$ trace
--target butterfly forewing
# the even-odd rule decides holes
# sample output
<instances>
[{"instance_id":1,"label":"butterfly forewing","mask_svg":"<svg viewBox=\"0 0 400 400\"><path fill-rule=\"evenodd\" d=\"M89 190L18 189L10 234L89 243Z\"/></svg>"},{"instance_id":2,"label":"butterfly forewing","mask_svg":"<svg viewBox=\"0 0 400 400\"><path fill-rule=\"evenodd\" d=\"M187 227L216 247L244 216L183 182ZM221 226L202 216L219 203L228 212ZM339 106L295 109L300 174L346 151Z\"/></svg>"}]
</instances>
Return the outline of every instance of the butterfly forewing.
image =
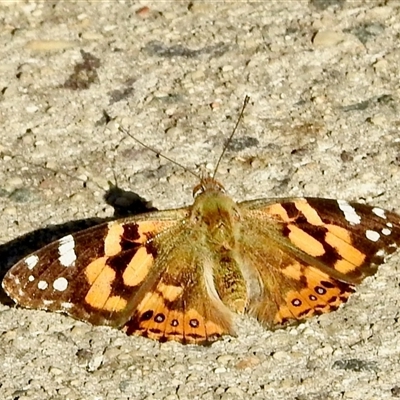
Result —
<instances>
[{"instance_id":1,"label":"butterfly forewing","mask_svg":"<svg viewBox=\"0 0 400 400\"><path fill-rule=\"evenodd\" d=\"M152 239L166 231L173 231L173 227L179 222L179 212L173 214L173 220L168 212L158 213L157 218L152 218L153 214L148 214L148 220L142 221L132 218L99 225L72 235L68 235L50 244L25 258L12 267L5 277L2 284L7 294L19 304L26 307L65 312L73 317L93 323L120 326L130 317L132 300L145 278L151 278L150 272L158 250L152 244Z\"/></svg>"}]
</instances>

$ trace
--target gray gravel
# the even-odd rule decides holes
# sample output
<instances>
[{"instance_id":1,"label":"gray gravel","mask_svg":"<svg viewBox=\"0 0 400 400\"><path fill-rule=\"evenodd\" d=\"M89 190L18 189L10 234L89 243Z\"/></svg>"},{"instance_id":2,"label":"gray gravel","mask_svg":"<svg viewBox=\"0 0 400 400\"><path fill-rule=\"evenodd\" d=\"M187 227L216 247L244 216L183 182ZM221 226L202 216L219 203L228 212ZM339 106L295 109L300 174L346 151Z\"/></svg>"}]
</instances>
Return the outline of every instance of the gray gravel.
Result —
<instances>
[{"instance_id":1,"label":"gray gravel","mask_svg":"<svg viewBox=\"0 0 400 400\"><path fill-rule=\"evenodd\" d=\"M163 209L191 204L191 188L197 183L191 174L158 157L118 131L118 123L151 146L191 169L212 169L233 126L245 95L251 95L251 103L231 149L222 161L218 176L234 199L306 195L357 200L400 211L399 62L400 2L316 0L251 3L247 2L136 2L116 1L40 2L4 1L0 3L1 36L0 94L0 199L3 272L15 261L68 229L78 229L88 218L110 218L114 211L104 198L110 181ZM110 328L90 326L64 316L0 305L0 399L121 399L295 399L299 400L360 399L384 399L400 397L399 255L395 255L371 278L367 279L343 309L285 330L267 331L250 318L238 317L238 338L227 338L207 348L158 343L142 338L130 337ZM112 192L113 204L125 206L135 195L121 192Z\"/></svg>"}]
</instances>

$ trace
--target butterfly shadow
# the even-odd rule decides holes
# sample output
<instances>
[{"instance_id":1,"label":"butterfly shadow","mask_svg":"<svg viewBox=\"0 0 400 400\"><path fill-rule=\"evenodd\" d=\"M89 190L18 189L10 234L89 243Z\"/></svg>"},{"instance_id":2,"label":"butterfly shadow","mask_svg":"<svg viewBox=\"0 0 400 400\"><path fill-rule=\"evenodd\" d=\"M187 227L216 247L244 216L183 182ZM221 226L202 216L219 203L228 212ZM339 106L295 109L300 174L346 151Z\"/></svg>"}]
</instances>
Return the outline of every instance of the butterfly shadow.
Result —
<instances>
[{"instance_id":1,"label":"butterfly shadow","mask_svg":"<svg viewBox=\"0 0 400 400\"><path fill-rule=\"evenodd\" d=\"M78 232L92 227L104 223L121 218L132 216L156 210L151 203L136 193L131 191L126 191L110 183L110 187L104 195L104 201L115 209L113 216L106 218L90 218L72 221L56 225L51 225L28 233L14 239L7 243L0 245L0 260L2 260L0 267L0 281L2 281L6 273L15 263L45 246L67 235L73 235ZM7 305L14 304L4 291L0 285L0 303Z\"/></svg>"}]
</instances>

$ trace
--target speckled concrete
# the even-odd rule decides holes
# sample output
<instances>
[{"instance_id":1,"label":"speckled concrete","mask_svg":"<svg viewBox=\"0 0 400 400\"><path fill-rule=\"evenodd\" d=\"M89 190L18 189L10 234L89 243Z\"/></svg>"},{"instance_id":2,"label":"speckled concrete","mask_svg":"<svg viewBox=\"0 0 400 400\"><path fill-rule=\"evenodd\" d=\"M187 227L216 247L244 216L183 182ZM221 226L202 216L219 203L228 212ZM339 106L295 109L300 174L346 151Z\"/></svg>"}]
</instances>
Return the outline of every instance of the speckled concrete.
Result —
<instances>
[{"instance_id":1,"label":"speckled concrete","mask_svg":"<svg viewBox=\"0 0 400 400\"><path fill-rule=\"evenodd\" d=\"M231 130L246 93L252 98L233 144L222 161L218 176L235 200L300 195L353 199L400 211L399 64L400 2L318 1L246 2L127 2L123 1L69 2L1 1L0 70L0 162L1 256L3 273L18 259L56 237L113 215L113 208L108 203L123 205L136 194L160 209L182 206L191 203L191 189L196 182L191 174L145 150L117 130L119 123L144 142L195 171L213 167ZM34 399L275 399L322 400L337 399L384 399L400 397L399 255L393 256L374 277L366 280L344 308L292 328L270 332L248 318L238 318L238 338L227 338L207 348L155 343L147 339L130 337L109 328L91 326L60 315L0 305L0 399ZM131 194L109 190L108 180Z\"/></svg>"}]
</instances>

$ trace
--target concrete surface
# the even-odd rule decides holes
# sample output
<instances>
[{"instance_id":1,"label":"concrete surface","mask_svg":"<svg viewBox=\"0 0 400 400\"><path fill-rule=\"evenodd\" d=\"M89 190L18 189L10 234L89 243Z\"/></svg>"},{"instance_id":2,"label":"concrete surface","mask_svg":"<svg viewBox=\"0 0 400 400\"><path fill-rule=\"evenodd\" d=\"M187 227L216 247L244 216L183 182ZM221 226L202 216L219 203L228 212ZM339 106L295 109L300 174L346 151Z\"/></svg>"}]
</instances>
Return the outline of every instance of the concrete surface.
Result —
<instances>
[{"instance_id":1,"label":"concrete surface","mask_svg":"<svg viewBox=\"0 0 400 400\"><path fill-rule=\"evenodd\" d=\"M234 199L304 195L358 200L400 211L399 62L400 2L317 0L312 1L232 2L77 1L73 2L1 1L0 6L1 33L0 94L0 185L2 273L21 257L65 233L114 215L110 204L125 206L136 194L160 209L191 204L191 189L197 182L191 174L144 149L117 130L119 123L144 142L195 171L213 167L232 128L246 93L252 98L233 144L222 161L218 176ZM61 315L0 305L0 399L33 399L281 399L314 400L345 399L386 399L400 397L399 254L382 266L377 275L366 280L344 308L289 329L269 332L247 317L238 318L238 338L227 338L208 348L185 346L174 343L161 344L104 327L93 327ZM109 190L108 180L118 185L121 190Z\"/></svg>"}]
</instances>

